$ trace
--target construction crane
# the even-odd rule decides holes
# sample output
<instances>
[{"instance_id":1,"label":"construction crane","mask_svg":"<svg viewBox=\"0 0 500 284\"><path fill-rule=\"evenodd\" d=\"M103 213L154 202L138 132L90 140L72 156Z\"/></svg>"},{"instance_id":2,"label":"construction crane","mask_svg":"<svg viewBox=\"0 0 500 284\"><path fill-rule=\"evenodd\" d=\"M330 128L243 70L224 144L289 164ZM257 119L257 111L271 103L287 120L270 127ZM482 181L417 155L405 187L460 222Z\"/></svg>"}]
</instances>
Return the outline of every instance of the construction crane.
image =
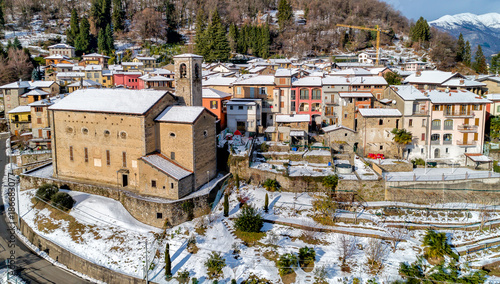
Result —
<instances>
[{"instance_id":1,"label":"construction crane","mask_svg":"<svg viewBox=\"0 0 500 284\"><path fill-rule=\"evenodd\" d=\"M337 26L363 30L375 31L377 32L376 45L376 65L379 65L379 57L380 37L380 32L383 32L387 34L391 31L383 30L377 25L376 24L376 28L370 28L359 26L346 25L342 24L337 24Z\"/></svg>"}]
</instances>

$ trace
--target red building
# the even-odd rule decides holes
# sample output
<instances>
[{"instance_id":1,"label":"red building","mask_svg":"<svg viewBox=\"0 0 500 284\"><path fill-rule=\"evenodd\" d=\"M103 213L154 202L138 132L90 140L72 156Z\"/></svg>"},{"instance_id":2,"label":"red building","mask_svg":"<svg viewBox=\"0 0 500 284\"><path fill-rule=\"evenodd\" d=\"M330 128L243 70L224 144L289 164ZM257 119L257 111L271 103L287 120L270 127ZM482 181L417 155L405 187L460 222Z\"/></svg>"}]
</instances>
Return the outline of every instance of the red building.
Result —
<instances>
[{"instance_id":1,"label":"red building","mask_svg":"<svg viewBox=\"0 0 500 284\"><path fill-rule=\"evenodd\" d=\"M115 86L123 86L129 89L140 89L140 81L139 77L142 76L142 72L119 72L114 74L113 73Z\"/></svg>"},{"instance_id":2,"label":"red building","mask_svg":"<svg viewBox=\"0 0 500 284\"><path fill-rule=\"evenodd\" d=\"M322 96L322 77L304 77L292 83L292 92L291 96L292 106L295 101L295 109L290 109L297 114L308 114L313 120L317 117L321 117L322 109L321 110Z\"/></svg>"},{"instance_id":3,"label":"red building","mask_svg":"<svg viewBox=\"0 0 500 284\"><path fill-rule=\"evenodd\" d=\"M225 129L227 125L227 115L226 111L225 102L231 99L232 95L228 93L214 89L210 88L202 88L202 100L203 106L217 116L220 121L220 125L221 129Z\"/></svg>"}]
</instances>

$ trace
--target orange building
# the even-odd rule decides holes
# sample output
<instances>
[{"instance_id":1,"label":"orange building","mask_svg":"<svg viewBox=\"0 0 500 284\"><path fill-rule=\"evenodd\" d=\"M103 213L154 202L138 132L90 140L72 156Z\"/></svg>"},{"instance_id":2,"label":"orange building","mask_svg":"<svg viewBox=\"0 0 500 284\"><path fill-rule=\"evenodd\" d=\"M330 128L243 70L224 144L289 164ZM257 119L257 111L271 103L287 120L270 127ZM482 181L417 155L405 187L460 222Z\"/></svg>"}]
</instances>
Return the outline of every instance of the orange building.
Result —
<instances>
[{"instance_id":1,"label":"orange building","mask_svg":"<svg viewBox=\"0 0 500 284\"><path fill-rule=\"evenodd\" d=\"M214 89L210 88L203 88L202 93L202 105L214 114L216 115L220 122L221 129L225 129L227 125L227 115L225 106L225 102L231 99L232 95L228 93Z\"/></svg>"}]
</instances>

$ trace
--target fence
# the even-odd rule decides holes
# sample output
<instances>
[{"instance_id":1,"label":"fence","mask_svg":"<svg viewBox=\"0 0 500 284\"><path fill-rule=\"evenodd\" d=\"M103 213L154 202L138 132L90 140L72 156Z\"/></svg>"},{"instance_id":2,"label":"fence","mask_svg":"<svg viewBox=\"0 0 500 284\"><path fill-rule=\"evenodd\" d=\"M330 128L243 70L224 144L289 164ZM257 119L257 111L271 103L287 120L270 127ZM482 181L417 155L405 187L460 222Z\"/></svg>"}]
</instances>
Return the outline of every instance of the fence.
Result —
<instances>
[{"instance_id":1,"label":"fence","mask_svg":"<svg viewBox=\"0 0 500 284\"><path fill-rule=\"evenodd\" d=\"M383 177L385 181L395 181L393 182L400 181L447 181L460 180L479 179L492 178L496 178L500 177L500 174L489 172L470 173L460 174L439 174L431 175L425 174L401 175L403 174L394 175L386 173L383 173Z\"/></svg>"}]
</instances>

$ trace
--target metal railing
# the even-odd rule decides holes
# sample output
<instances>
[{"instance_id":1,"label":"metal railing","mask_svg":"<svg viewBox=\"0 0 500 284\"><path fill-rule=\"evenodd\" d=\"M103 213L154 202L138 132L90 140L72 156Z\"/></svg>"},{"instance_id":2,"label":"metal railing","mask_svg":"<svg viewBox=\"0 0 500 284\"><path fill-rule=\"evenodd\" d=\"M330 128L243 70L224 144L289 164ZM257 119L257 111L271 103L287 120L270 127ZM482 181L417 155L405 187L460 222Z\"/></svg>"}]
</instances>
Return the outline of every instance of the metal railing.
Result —
<instances>
[{"instance_id":1,"label":"metal railing","mask_svg":"<svg viewBox=\"0 0 500 284\"><path fill-rule=\"evenodd\" d=\"M462 132L477 132L478 128L478 126L474 125L469 125L463 124L465 125L460 125L458 126L458 130Z\"/></svg>"},{"instance_id":2,"label":"metal railing","mask_svg":"<svg viewBox=\"0 0 500 284\"><path fill-rule=\"evenodd\" d=\"M435 141L430 141L430 144L433 145L440 145L440 143L441 145L440 140L433 140Z\"/></svg>"},{"instance_id":3,"label":"metal railing","mask_svg":"<svg viewBox=\"0 0 500 284\"><path fill-rule=\"evenodd\" d=\"M466 146L472 146L476 145L476 141L469 141L457 140L457 145Z\"/></svg>"},{"instance_id":4,"label":"metal railing","mask_svg":"<svg viewBox=\"0 0 500 284\"><path fill-rule=\"evenodd\" d=\"M464 110L456 111L449 111L445 110L444 112L444 116L453 117L465 117L469 116L471 117L473 116L473 112Z\"/></svg>"}]
</instances>

